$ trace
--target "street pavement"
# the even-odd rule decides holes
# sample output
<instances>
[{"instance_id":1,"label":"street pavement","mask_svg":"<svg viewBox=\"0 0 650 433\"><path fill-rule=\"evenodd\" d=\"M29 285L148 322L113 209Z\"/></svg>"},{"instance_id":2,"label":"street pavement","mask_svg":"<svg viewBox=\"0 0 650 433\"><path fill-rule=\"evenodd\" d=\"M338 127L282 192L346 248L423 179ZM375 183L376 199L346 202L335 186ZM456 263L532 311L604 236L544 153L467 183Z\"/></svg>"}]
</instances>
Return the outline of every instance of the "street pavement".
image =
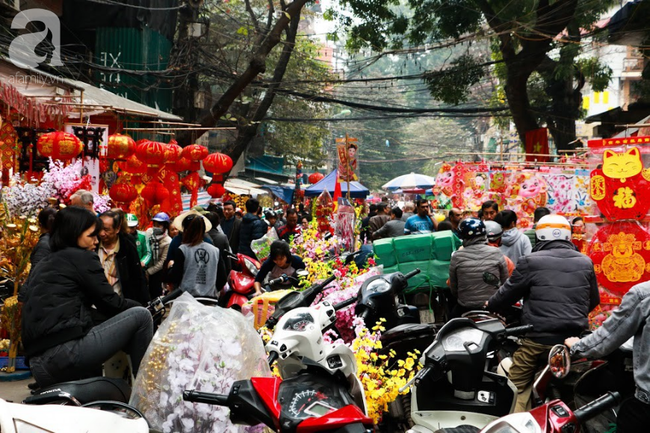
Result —
<instances>
[{"instance_id":1,"label":"street pavement","mask_svg":"<svg viewBox=\"0 0 650 433\"><path fill-rule=\"evenodd\" d=\"M27 385L33 381L32 376L27 379L12 381L6 381L7 377L1 377L7 373L0 373L0 399L16 402L21 402L30 395L30 391Z\"/></svg>"}]
</instances>

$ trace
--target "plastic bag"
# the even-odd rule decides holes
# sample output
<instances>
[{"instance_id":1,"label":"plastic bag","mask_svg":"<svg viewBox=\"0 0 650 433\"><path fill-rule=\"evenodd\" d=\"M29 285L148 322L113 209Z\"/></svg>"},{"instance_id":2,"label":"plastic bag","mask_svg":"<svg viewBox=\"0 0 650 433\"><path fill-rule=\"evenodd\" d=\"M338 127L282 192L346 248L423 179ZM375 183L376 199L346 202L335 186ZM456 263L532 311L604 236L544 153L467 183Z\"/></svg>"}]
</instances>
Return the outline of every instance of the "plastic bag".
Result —
<instances>
[{"instance_id":1,"label":"plastic bag","mask_svg":"<svg viewBox=\"0 0 650 433\"><path fill-rule=\"evenodd\" d=\"M143 359L132 392L130 404L141 410L153 428L166 432L212 432L216 433L262 431L264 426L251 427L231 424L229 417L229 408L182 401L182 391L192 389L213 393L228 394L234 381L254 377L270 375L262 340L249 322L237 311L214 306L204 306L186 292L175 301L168 317L157 331Z\"/></svg>"},{"instance_id":2,"label":"plastic bag","mask_svg":"<svg viewBox=\"0 0 650 433\"><path fill-rule=\"evenodd\" d=\"M251 248L254 252L260 262L263 262L270 254L270 247L273 241L279 240L276 229L268 230L264 236L251 242Z\"/></svg>"}]
</instances>

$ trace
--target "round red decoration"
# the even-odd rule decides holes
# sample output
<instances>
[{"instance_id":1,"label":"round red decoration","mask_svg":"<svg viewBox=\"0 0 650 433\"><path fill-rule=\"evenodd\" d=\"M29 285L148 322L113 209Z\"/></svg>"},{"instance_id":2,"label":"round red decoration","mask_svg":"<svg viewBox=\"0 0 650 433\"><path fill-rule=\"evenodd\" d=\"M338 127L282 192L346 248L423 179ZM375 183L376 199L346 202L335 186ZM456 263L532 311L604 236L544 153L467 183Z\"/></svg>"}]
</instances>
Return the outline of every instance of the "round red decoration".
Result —
<instances>
[{"instance_id":1,"label":"round red decoration","mask_svg":"<svg viewBox=\"0 0 650 433\"><path fill-rule=\"evenodd\" d=\"M132 201L137 198L137 192L134 186L128 183L119 183L112 186L109 191L109 195L114 202L119 203L127 203Z\"/></svg>"},{"instance_id":2,"label":"round red decoration","mask_svg":"<svg viewBox=\"0 0 650 433\"><path fill-rule=\"evenodd\" d=\"M212 183L207 189L208 194L213 198L218 198L222 197L225 193L226 191L223 185L216 183Z\"/></svg>"},{"instance_id":3,"label":"round red decoration","mask_svg":"<svg viewBox=\"0 0 650 433\"><path fill-rule=\"evenodd\" d=\"M126 161L119 163L119 167L124 171L128 173L135 174L141 174L146 173L147 169L146 164L139 160L136 155L132 155L126 159Z\"/></svg>"},{"instance_id":4,"label":"round red decoration","mask_svg":"<svg viewBox=\"0 0 650 433\"><path fill-rule=\"evenodd\" d=\"M165 153L165 163L173 163L181 159L182 155L183 148L176 144L171 142L166 146Z\"/></svg>"},{"instance_id":5,"label":"round red decoration","mask_svg":"<svg viewBox=\"0 0 650 433\"><path fill-rule=\"evenodd\" d=\"M167 146L167 144L151 141L146 141L136 146L136 154L139 160L147 164L159 165L165 162L165 153Z\"/></svg>"},{"instance_id":6,"label":"round red decoration","mask_svg":"<svg viewBox=\"0 0 650 433\"><path fill-rule=\"evenodd\" d=\"M620 221L601 227L591 240L588 251L588 255L592 259L599 283L615 295L622 296L633 286L650 278L650 234L639 223L632 221Z\"/></svg>"},{"instance_id":7,"label":"round red decoration","mask_svg":"<svg viewBox=\"0 0 650 433\"><path fill-rule=\"evenodd\" d=\"M309 174L308 180L310 184L315 184L317 183L324 178L324 175L321 173L317 172L310 175Z\"/></svg>"},{"instance_id":8,"label":"round red decoration","mask_svg":"<svg viewBox=\"0 0 650 433\"><path fill-rule=\"evenodd\" d=\"M171 170L178 172L186 171L190 169L192 163L189 159L182 157L180 159L170 165Z\"/></svg>"},{"instance_id":9,"label":"round red decoration","mask_svg":"<svg viewBox=\"0 0 650 433\"><path fill-rule=\"evenodd\" d=\"M231 158L227 155L220 153L214 153L208 155L203 161L203 166L205 169L207 171L214 174L222 174L227 173L231 170L233 166L233 162Z\"/></svg>"},{"instance_id":10,"label":"round red decoration","mask_svg":"<svg viewBox=\"0 0 650 433\"><path fill-rule=\"evenodd\" d=\"M106 157L109 159L117 159L122 160L127 158L135 153L136 145L135 141L130 136L117 133L109 136L107 146L107 152Z\"/></svg>"},{"instance_id":11,"label":"round red decoration","mask_svg":"<svg viewBox=\"0 0 650 433\"><path fill-rule=\"evenodd\" d=\"M166 199L169 197L169 191L161 182L157 181L149 181L145 186L141 192L141 196L149 203L153 205L162 203Z\"/></svg>"},{"instance_id":12,"label":"round red decoration","mask_svg":"<svg viewBox=\"0 0 650 433\"><path fill-rule=\"evenodd\" d=\"M42 156L62 160L67 160L72 159L79 155L83 150L83 144L79 138L72 134L61 131L52 132L44 134L37 140L37 147L38 151Z\"/></svg>"},{"instance_id":13,"label":"round red decoration","mask_svg":"<svg viewBox=\"0 0 650 433\"><path fill-rule=\"evenodd\" d=\"M193 144L188 146L183 149L182 156L192 161L200 161L206 158L209 152L207 148L203 146L197 144Z\"/></svg>"}]
</instances>

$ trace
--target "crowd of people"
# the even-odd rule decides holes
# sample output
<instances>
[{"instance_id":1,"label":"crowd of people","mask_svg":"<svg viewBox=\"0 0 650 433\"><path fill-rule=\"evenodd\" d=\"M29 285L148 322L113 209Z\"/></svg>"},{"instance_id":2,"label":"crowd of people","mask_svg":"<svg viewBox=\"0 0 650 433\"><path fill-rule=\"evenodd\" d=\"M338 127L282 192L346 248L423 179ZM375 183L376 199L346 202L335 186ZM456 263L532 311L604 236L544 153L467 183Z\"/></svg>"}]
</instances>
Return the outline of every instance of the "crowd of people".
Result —
<instances>
[{"instance_id":1,"label":"crowd of people","mask_svg":"<svg viewBox=\"0 0 650 433\"><path fill-rule=\"evenodd\" d=\"M312 216L302 207L279 213L272 211L263 212L257 199L248 199L243 216L231 200L219 206L197 207L172 219L162 211L152 218L152 226L141 232L137 217L117 209L95 214L92 194L80 190L71 197L70 206L61 209L45 208L37 217L43 233L31 256L32 270L19 295L24 304L22 323L24 348L38 387L96 374L105 360L121 349L130 355L135 374L154 332L151 316L143 306L166 290L179 287L195 296L217 297L233 264L233 254L241 253L256 258L250 243L274 230L277 240L271 244L269 258L263 263L254 283L255 294L260 294L265 280L293 274L306 266L300 257L292 255L288 242L308 226ZM529 408L531 383L537 367L554 344L565 343L576 355L599 356L611 351L631 336L637 335L634 345L636 396L624 403L620 413L634 413L621 422L620 432L636 431L650 419L650 362L641 357L650 341L647 319L650 315L650 282L637 285L626 295L620 308L594 333L582 339L576 338L587 329L589 314L600 302L593 262L572 243L573 226L585 224L579 217L570 222L542 207L535 210L532 230L518 230L516 213L487 200L476 214L453 208L442 222L435 218L427 200L420 199L401 208L384 202L370 206L361 223L361 242L369 246L373 240L450 230L462 241L462 247L451 256L448 285L454 302L450 317L458 317L467 311L479 309L501 312L523 299L521 323L534 325L514 354L509 376L519 391L517 410ZM286 288L291 282L286 280L272 289Z\"/></svg>"}]
</instances>

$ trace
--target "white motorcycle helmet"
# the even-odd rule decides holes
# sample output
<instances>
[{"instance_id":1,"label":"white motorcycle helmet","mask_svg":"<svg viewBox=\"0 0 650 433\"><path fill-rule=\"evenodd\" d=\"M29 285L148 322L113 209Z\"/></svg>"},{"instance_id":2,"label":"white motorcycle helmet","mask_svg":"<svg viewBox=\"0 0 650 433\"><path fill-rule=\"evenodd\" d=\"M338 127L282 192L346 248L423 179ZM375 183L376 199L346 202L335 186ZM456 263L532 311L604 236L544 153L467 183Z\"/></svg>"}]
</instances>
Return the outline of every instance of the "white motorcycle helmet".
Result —
<instances>
[{"instance_id":1,"label":"white motorcycle helmet","mask_svg":"<svg viewBox=\"0 0 650 433\"><path fill-rule=\"evenodd\" d=\"M567 219L559 215L550 214L543 217L537 222L535 234L537 239L541 241L564 240L571 241L571 226Z\"/></svg>"}]
</instances>

